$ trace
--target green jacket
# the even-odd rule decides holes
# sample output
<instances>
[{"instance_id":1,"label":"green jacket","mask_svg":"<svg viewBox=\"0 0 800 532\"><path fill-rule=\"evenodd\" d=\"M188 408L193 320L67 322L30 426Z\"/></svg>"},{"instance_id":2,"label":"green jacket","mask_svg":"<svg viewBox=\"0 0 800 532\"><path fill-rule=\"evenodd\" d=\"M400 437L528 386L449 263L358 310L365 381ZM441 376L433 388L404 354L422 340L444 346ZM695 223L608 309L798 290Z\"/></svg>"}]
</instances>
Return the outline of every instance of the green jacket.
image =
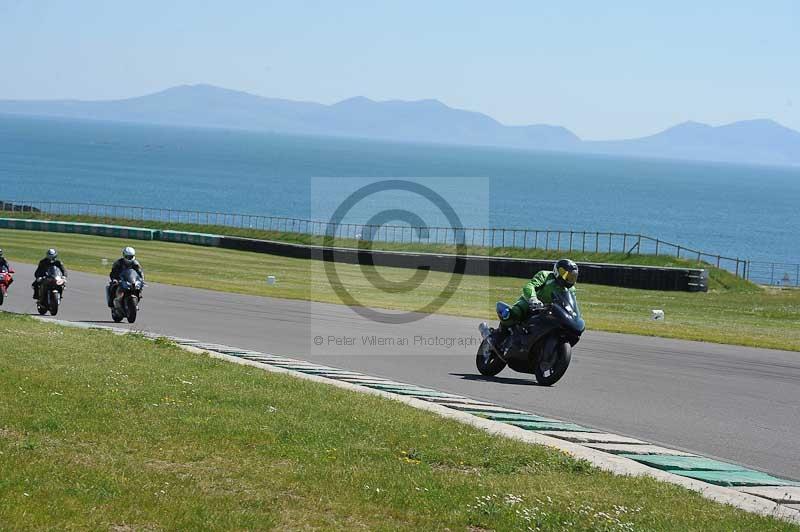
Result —
<instances>
[{"instance_id":1,"label":"green jacket","mask_svg":"<svg viewBox=\"0 0 800 532\"><path fill-rule=\"evenodd\" d=\"M551 304L554 291L562 288L556 281L556 276L552 271L546 270L542 270L535 274L533 278L525 284L522 290L522 295L518 302L527 304L528 300L535 297L544 304ZM567 290L574 293L576 288L571 287Z\"/></svg>"}]
</instances>

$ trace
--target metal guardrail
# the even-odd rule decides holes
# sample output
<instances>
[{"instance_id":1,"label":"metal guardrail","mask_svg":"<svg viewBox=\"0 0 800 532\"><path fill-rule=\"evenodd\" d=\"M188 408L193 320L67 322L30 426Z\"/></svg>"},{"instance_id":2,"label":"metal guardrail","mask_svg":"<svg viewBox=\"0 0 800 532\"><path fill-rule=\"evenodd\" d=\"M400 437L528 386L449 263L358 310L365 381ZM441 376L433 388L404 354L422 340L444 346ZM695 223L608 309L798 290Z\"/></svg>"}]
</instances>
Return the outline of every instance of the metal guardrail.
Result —
<instances>
[{"instance_id":1,"label":"metal guardrail","mask_svg":"<svg viewBox=\"0 0 800 532\"><path fill-rule=\"evenodd\" d=\"M707 263L727 270L742 278L765 284L781 284L785 278L784 274L799 265L785 265L758 262L706 252L638 233L548 229L419 227L404 225L389 225L375 226L350 223L333 224L329 222L298 218L122 205L25 200L16 200L12 202L0 202L0 212L23 213L41 213L70 216L89 216L105 220L133 220L257 229L271 232L318 235L333 234L336 238L403 243L454 245L460 241L470 246L501 248L539 249L546 251L573 251L609 253L664 255ZM798 283L798 275L788 277L795 287ZM773 267L781 274L772 275ZM757 271L751 272L751 265Z\"/></svg>"}]
</instances>

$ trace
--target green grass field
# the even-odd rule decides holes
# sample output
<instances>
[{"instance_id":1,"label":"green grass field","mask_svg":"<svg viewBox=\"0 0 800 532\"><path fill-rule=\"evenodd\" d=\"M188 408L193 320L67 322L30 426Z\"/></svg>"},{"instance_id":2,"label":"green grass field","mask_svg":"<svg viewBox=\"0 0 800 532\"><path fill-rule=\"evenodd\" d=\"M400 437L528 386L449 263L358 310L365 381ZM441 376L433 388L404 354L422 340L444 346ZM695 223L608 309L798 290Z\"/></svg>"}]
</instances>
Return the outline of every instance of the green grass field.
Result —
<instances>
[{"instance_id":1,"label":"green grass field","mask_svg":"<svg viewBox=\"0 0 800 532\"><path fill-rule=\"evenodd\" d=\"M694 492L646 478L614 477L548 448L507 440L385 399L355 393L189 353L165 342L55 326L0 312L0 335L4 340L0 366L0 530L558 530L628 531L645 530L798 530L791 525L707 501Z\"/></svg>"},{"instance_id":2,"label":"green grass field","mask_svg":"<svg viewBox=\"0 0 800 532\"><path fill-rule=\"evenodd\" d=\"M750 285L714 289L706 293L660 292L580 284L579 297L589 329L793 350L800 350L800 290L764 289ZM321 262L171 243L134 241L139 257L145 267L149 281L243 293L338 303L340 299L331 285ZM115 259L127 242L119 239L78 235L7 230L0 230L0 244L11 262L35 263L48 247L56 246L69 268L106 275L110 267L101 264L101 258ZM372 307L411 310L436 297L448 283L450 275L431 271L420 287L408 292L393 290L389 283L408 280L411 270L388 268L364 268L341 264L336 266L343 285L364 304ZM494 302L499 299L514 302L519 295L523 280L495 277L461 276L459 288L441 309L441 313L494 320ZM666 321L651 321L651 309L665 309ZM276 275L279 283L269 287L264 281L266 275Z\"/></svg>"}]
</instances>

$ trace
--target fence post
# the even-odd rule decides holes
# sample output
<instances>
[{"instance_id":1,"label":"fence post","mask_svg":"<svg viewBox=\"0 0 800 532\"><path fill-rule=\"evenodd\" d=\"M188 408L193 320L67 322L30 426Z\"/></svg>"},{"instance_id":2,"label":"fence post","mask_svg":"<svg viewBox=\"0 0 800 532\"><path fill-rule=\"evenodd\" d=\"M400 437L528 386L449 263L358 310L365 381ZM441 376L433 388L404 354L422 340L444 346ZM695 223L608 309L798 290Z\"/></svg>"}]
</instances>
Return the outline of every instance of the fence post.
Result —
<instances>
[{"instance_id":1,"label":"fence post","mask_svg":"<svg viewBox=\"0 0 800 532\"><path fill-rule=\"evenodd\" d=\"M557 241L556 250L560 250L561 231L559 230L557 233Z\"/></svg>"},{"instance_id":2,"label":"fence post","mask_svg":"<svg viewBox=\"0 0 800 532\"><path fill-rule=\"evenodd\" d=\"M586 231L583 231L582 238L582 252L585 252L586 242Z\"/></svg>"},{"instance_id":3,"label":"fence post","mask_svg":"<svg viewBox=\"0 0 800 532\"><path fill-rule=\"evenodd\" d=\"M546 238L545 249L546 251L549 250L549 239L550 231L546 231Z\"/></svg>"},{"instance_id":4,"label":"fence post","mask_svg":"<svg viewBox=\"0 0 800 532\"><path fill-rule=\"evenodd\" d=\"M795 282L795 286L800 286L800 265L799 263L796 267L796 273Z\"/></svg>"},{"instance_id":5,"label":"fence post","mask_svg":"<svg viewBox=\"0 0 800 532\"><path fill-rule=\"evenodd\" d=\"M659 241L660 240L656 239L655 256L658 256L659 252Z\"/></svg>"},{"instance_id":6,"label":"fence post","mask_svg":"<svg viewBox=\"0 0 800 532\"><path fill-rule=\"evenodd\" d=\"M597 232L595 232L596 240L595 253L599 253L599 233Z\"/></svg>"},{"instance_id":7,"label":"fence post","mask_svg":"<svg viewBox=\"0 0 800 532\"><path fill-rule=\"evenodd\" d=\"M771 263L771 270L770 285L773 285L774 283L774 279L775 263Z\"/></svg>"},{"instance_id":8,"label":"fence post","mask_svg":"<svg viewBox=\"0 0 800 532\"><path fill-rule=\"evenodd\" d=\"M628 234L624 232L623 237L623 251L625 251L628 249L627 246L627 238Z\"/></svg>"}]
</instances>

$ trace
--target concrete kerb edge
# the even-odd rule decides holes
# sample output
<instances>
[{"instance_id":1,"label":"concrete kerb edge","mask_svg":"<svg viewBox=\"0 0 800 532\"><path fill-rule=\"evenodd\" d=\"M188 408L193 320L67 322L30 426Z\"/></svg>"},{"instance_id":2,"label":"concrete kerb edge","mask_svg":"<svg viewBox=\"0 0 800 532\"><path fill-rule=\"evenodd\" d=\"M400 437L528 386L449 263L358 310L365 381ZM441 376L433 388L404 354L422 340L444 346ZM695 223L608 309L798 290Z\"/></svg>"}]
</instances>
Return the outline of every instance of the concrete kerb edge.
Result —
<instances>
[{"instance_id":1,"label":"concrete kerb edge","mask_svg":"<svg viewBox=\"0 0 800 532\"><path fill-rule=\"evenodd\" d=\"M582 445L477 416L418 399L319 376L270 365L269 363L250 360L209 350L175 343L179 348L194 354L204 355L234 363L253 367L273 373L286 375L359 393L370 394L391 400L481 429L491 434L527 443L541 445L558 450L577 459L582 459L601 470L622 476L647 476L697 492L707 499L760 515L773 517L800 525L800 511L772 501L725 487L718 486L649 467L629 459L589 448ZM36 320L69 327L104 330L119 334L142 334L140 331L88 324L82 324L33 316Z\"/></svg>"}]
</instances>

